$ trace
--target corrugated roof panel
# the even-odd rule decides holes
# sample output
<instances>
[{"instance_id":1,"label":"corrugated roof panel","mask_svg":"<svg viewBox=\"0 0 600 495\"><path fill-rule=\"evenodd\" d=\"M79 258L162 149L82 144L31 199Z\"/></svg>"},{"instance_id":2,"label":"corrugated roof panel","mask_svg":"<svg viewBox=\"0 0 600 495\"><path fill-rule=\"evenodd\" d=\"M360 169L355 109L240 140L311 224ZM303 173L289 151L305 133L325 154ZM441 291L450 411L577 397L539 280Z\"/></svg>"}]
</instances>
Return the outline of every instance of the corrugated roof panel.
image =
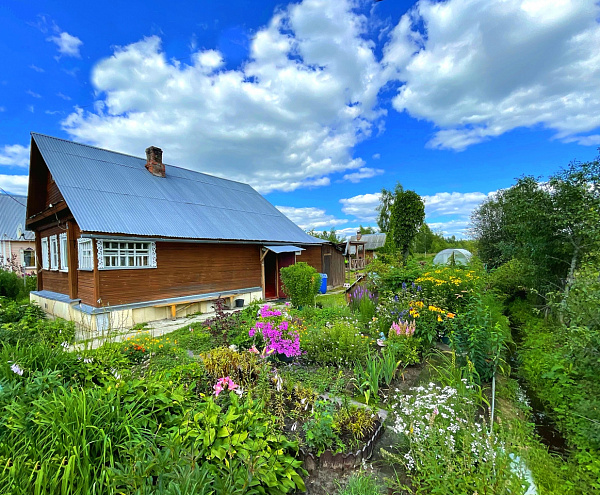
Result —
<instances>
[{"instance_id":1,"label":"corrugated roof panel","mask_svg":"<svg viewBox=\"0 0 600 495\"><path fill-rule=\"evenodd\" d=\"M272 246L266 245L265 247L275 253L280 254L278 253L296 252L304 250L305 249L295 246L288 245L278 246Z\"/></svg>"},{"instance_id":2,"label":"corrugated roof panel","mask_svg":"<svg viewBox=\"0 0 600 495\"><path fill-rule=\"evenodd\" d=\"M248 185L180 168L166 165L166 178L153 177L145 168L146 160L38 134L31 134L82 231L182 238L282 242L309 244L324 242L308 235Z\"/></svg>"},{"instance_id":3,"label":"corrugated roof panel","mask_svg":"<svg viewBox=\"0 0 600 495\"><path fill-rule=\"evenodd\" d=\"M17 235L19 227L24 230L26 218L26 209L27 197L14 195L0 194L0 240L35 240L34 232L23 230L23 237L19 239Z\"/></svg>"}]
</instances>

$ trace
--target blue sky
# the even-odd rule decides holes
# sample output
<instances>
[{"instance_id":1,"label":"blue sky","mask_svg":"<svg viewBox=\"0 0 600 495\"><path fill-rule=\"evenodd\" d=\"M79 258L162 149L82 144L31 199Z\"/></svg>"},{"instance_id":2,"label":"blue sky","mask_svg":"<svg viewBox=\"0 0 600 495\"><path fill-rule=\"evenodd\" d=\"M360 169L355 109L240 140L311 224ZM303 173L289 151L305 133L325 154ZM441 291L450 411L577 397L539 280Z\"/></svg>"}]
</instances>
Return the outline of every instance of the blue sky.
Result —
<instances>
[{"instance_id":1,"label":"blue sky","mask_svg":"<svg viewBox=\"0 0 600 495\"><path fill-rule=\"evenodd\" d=\"M427 223L447 234L464 235L470 212L490 193L513 184L516 177L527 174L545 177L574 160L593 160L600 145L600 9L595 0L470 0L424 1L308 0L292 3L261 1L198 2L106 1L92 5L86 2L4 0L0 5L2 70L0 74L0 187L12 193L25 193L30 130L140 156L150 144L163 148L165 162L250 183L302 227L353 232L360 225L373 225L379 191L398 182L426 198Z\"/></svg>"}]
</instances>

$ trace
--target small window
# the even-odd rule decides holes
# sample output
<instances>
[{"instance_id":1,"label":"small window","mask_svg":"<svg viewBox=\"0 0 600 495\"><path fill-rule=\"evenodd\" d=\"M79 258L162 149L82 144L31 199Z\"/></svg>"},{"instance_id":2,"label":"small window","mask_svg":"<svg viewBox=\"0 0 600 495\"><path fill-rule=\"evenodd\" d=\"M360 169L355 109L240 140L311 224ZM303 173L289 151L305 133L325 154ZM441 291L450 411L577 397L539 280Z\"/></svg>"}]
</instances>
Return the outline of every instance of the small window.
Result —
<instances>
[{"instance_id":1,"label":"small window","mask_svg":"<svg viewBox=\"0 0 600 495\"><path fill-rule=\"evenodd\" d=\"M50 270L58 270L59 255L58 252L58 240L57 235L50 236Z\"/></svg>"},{"instance_id":2,"label":"small window","mask_svg":"<svg viewBox=\"0 0 600 495\"><path fill-rule=\"evenodd\" d=\"M79 238L78 241L78 264L79 270L93 270L93 244L91 239L83 239Z\"/></svg>"},{"instance_id":3,"label":"small window","mask_svg":"<svg viewBox=\"0 0 600 495\"><path fill-rule=\"evenodd\" d=\"M22 265L26 268L34 268L36 264L35 253L34 249L28 248L22 252Z\"/></svg>"},{"instance_id":4,"label":"small window","mask_svg":"<svg viewBox=\"0 0 600 495\"><path fill-rule=\"evenodd\" d=\"M41 239L42 259L42 268L48 270L49 268L49 254L48 243L48 239L49 238L45 237Z\"/></svg>"},{"instance_id":5,"label":"small window","mask_svg":"<svg viewBox=\"0 0 600 495\"><path fill-rule=\"evenodd\" d=\"M105 269L120 268L152 268L156 267L156 250L154 242L130 242L108 241L98 241L99 268Z\"/></svg>"},{"instance_id":6,"label":"small window","mask_svg":"<svg viewBox=\"0 0 600 495\"><path fill-rule=\"evenodd\" d=\"M68 271L68 251L67 234L63 233L59 235L60 245L60 267L61 271Z\"/></svg>"}]
</instances>

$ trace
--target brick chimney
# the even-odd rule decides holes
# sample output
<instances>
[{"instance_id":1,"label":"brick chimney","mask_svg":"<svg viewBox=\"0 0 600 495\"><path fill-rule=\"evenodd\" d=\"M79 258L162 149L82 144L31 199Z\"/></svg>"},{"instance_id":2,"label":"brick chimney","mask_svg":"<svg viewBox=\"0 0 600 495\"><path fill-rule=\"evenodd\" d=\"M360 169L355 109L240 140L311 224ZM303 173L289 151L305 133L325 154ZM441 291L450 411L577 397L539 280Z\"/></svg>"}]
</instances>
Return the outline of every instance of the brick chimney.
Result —
<instances>
[{"instance_id":1,"label":"brick chimney","mask_svg":"<svg viewBox=\"0 0 600 495\"><path fill-rule=\"evenodd\" d=\"M165 178L165 167L162 161L162 150L157 147L151 146L145 150L147 158L147 162L145 166L152 175L159 177Z\"/></svg>"},{"instance_id":2,"label":"brick chimney","mask_svg":"<svg viewBox=\"0 0 600 495\"><path fill-rule=\"evenodd\" d=\"M360 241L361 237L362 237L362 233L359 231L357 231L356 237L357 241Z\"/></svg>"}]
</instances>

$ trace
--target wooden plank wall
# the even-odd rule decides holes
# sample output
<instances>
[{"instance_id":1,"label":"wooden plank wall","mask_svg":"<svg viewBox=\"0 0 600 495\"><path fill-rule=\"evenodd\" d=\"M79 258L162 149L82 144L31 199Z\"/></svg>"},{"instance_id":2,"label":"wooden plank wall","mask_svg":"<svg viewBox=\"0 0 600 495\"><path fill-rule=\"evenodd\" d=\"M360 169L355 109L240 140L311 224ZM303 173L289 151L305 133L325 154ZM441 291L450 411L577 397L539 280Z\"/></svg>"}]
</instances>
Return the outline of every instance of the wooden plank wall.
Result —
<instances>
[{"instance_id":1,"label":"wooden plank wall","mask_svg":"<svg viewBox=\"0 0 600 495\"><path fill-rule=\"evenodd\" d=\"M98 271L100 281L99 288L102 306L114 305L213 292L261 286L260 245L212 244L165 242L157 242L157 269L123 269Z\"/></svg>"},{"instance_id":2,"label":"wooden plank wall","mask_svg":"<svg viewBox=\"0 0 600 495\"><path fill-rule=\"evenodd\" d=\"M328 281L328 286L333 287L337 287L343 285L345 278L345 259L343 254L330 245L323 245L322 249L323 255L323 267L325 267L325 255L330 258L329 264Z\"/></svg>"},{"instance_id":3,"label":"wooden plank wall","mask_svg":"<svg viewBox=\"0 0 600 495\"><path fill-rule=\"evenodd\" d=\"M68 273L54 270L43 270L42 285L41 289L56 292L63 294L69 295ZM36 236L42 238L57 235L57 237L62 233L66 232L66 223L62 222L58 225L50 226L36 232ZM39 258L39 264L42 265L41 255L42 255L40 247ZM50 252L50 242L48 239L48 252ZM59 243L59 252L60 250L60 241Z\"/></svg>"},{"instance_id":4,"label":"wooden plank wall","mask_svg":"<svg viewBox=\"0 0 600 495\"><path fill-rule=\"evenodd\" d=\"M316 272L322 273L322 249L320 244L316 246L303 246L305 249L302 254L296 257L296 262L305 262L314 267L318 271Z\"/></svg>"}]
</instances>

